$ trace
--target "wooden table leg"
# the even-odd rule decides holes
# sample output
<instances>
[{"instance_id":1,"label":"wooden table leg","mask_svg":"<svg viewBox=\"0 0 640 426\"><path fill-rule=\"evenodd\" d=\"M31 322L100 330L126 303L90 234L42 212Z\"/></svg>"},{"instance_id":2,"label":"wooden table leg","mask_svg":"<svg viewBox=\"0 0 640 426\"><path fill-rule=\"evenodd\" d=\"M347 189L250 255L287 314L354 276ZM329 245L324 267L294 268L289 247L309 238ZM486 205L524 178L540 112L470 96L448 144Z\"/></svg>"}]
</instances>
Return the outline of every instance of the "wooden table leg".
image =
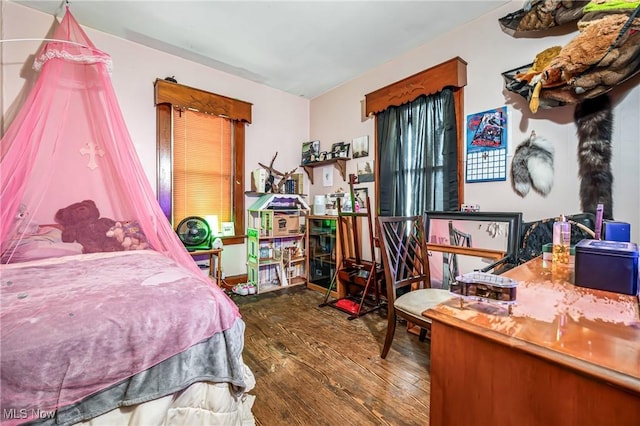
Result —
<instances>
[{"instance_id":1,"label":"wooden table leg","mask_svg":"<svg viewBox=\"0 0 640 426\"><path fill-rule=\"evenodd\" d=\"M214 272L214 252L210 252L209 255L209 274L211 277L215 277ZM219 286L219 283L218 284Z\"/></svg>"},{"instance_id":2,"label":"wooden table leg","mask_svg":"<svg viewBox=\"0 0 640 426\"><path fill-rule=\"evenodd\" d=\"M210 268L210 272L213 277L213 256L217 256L217 269L215 277L218 286L224 289L227 285L225 280L222 277L222 260L221 256L222 254L222 250L211 253Z\"/></svg>"},{"instance_id":3,"label":"wooden table leg","mask_svg":"<svg viewBox=\"0 0 640 426\"><path fill-rule=\"evenodd\" d=\"M223 249L221 248L217 249L213 248L214 249L190 251L190 256L195 257L209 255L209 270L208 275L212 278L216 279L216 283L220 288L225 288L226 284L225 280L222 279L222 261L221 257ZM214 267L214 255L216 258L218 263L217 268Z\"/></svg>"}]
</instances>

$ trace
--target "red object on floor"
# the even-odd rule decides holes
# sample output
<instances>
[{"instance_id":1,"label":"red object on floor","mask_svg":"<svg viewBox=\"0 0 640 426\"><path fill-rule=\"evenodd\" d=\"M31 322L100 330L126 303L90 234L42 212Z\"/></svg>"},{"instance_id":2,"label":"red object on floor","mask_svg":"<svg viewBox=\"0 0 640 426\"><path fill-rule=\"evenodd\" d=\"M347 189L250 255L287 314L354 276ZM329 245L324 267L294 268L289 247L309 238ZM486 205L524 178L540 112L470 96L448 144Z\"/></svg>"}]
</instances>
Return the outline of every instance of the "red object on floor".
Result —
<instances>
[{"instance_id":1,"label":"red object on floor","mask_svg":"<svg viewBox=\"0 0 640 426\"><path fill-rule=\"evenodd\" d=\"M335 305L337 307L353 314L357 313L359 309L359 304L351 300L347 299L341 299L336 302Z\"/></svg>"}]
</instances>

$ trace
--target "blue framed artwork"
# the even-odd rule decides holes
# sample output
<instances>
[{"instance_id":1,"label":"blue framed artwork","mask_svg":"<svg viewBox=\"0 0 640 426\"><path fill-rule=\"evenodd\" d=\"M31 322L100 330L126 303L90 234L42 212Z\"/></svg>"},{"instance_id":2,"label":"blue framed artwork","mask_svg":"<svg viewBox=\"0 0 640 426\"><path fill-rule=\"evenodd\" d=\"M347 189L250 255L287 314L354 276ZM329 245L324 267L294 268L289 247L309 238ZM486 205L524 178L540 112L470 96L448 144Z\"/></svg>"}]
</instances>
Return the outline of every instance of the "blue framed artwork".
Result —
<instances>
[{"instance_id":1,"label":"blue framed artwork","mask_svg":"<svg viewBox=\"0 0 640 426\"><path fill-rule=\"evenodd\" d=\"M494 181L505 181L507 176L507 106L468 115L466 122L466 183Z\"/></svg>"}]
</instances>

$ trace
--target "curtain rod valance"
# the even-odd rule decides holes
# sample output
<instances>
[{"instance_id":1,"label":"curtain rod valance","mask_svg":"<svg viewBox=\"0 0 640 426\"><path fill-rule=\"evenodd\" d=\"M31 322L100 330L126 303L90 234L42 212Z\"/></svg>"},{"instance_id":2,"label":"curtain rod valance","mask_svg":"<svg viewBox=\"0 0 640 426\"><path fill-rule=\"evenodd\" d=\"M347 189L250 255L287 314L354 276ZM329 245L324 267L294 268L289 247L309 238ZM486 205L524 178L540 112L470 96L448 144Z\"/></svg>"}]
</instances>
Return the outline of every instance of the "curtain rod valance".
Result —
<instances>
[{"instance_id":1,"label":"curtain rod valance","mask_svg":"<svg viewBox=\"0 0 640 426\"><path fill-rule=\"evenodd\" d=\"M160 79L156 79L155 84L155 104L169 104L185 108L191 108L202 112L225 117L232 120L250 123L252 119L251 114L252 103L250 103L197 89Z\"/></svg>"},{"instance_id":2,"label":"curtain rod valance","mask_svg":"<svg viewBox=\"0 0 640 426\"><path fill-rule=\"evenodd\" d=\"M398 106L410 102L423 95L430 95L439 92L446 87L460 88L466 86L467 82L466 62L458 56L447 61L365 95L366 103L365 108L367 116L381 112L391 106Z\"/></svg>"}]
</instances>

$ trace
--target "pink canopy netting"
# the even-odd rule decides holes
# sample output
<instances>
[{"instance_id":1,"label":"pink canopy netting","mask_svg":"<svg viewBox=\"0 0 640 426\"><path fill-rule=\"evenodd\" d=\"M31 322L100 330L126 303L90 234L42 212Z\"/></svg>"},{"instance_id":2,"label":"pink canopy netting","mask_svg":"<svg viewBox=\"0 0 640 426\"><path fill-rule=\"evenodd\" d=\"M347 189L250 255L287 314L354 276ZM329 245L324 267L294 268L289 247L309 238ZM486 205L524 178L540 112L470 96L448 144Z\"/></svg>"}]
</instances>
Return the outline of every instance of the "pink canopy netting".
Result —
<instances>
[{"instance_id":1,"label":"pink canopy netting","mask_svg":"<svg viewBox=\"0 0 640 426\"><path fill-rule=\"evenodd\" d=\"M36 58L34 68L41 69L41 73L18 114L0 142L1 155L0 170L1 193L0 211L1 227L0 240L6 250L10 241L19 239L39 225L55 224L61 227L55 216L59 209L84 200L93 200L101 216L123 222L137 221L150 246L200 275L199 269L180 241L162 212L140 162L122 116L110 78L110 56L95 47L68 10L52 37L57 41L48 42ZM3 263L13 263L12 252L4 253Z\"/></svg>"},{"instance_id":2,"label":"pink canopy netting","mask_svg":"<svg viewBox=\"0 0 640 426\"><path fill-rule=\"evenodd\" d=\"M192 272L198 284L203 282L210 288L206 291L217 303L216 325L206 331L209 335L229 328L239 316L237 306L200 270L182 244L161 210L139 160L118 105L109 74L110 56L96 48L68 10L56 30L52 41L47 43L36 57L34 68L42 70L21 109L0 142L0 215L2 260L0 268L12 268L29 259L15 255L22 242L48 226L65 233L57 214L60 209L84 200L92 200L102 217L128 223L137 223L148 244L149 249L162 253ZM184 349L175 347L168 343L152 362L158 362ZM11 325L5 321L11 313L2 307L3 332ZM37 258L67 254L54 250ZM65 403L82 396L70 393ZM198 335L193 338L193 344L208 336ZM133 374L151 365L145 365L128 373ZM87 299L87 304L93 306L100 301ZM76 242L81 248L80 253L90 251ZM3 350L7 342L3 333Z\"/></svg>"}]
</instances>

